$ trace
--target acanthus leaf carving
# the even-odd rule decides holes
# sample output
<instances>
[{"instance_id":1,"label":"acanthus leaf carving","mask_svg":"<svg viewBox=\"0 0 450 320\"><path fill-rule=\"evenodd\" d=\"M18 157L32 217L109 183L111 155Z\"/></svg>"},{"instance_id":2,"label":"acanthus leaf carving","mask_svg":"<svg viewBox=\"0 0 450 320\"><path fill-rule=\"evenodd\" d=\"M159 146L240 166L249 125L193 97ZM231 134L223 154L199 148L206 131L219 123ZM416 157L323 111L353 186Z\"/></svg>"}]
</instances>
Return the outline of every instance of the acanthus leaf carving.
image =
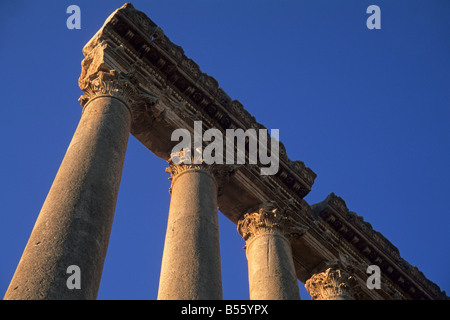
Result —
<instances>
[{"instance_id":1,"label":"acanthus leaf carving","mask_svg":"<svg viewBox=\"0 0 450 320\"><path fill-rule=\"evenodd\" d=\"M189 170L201 170L207 172L213 176L217 186L218 196L220 196L222 192L222 188L238 169L241 165L225 164L207 164L203 158L200 150L192 150L186 148L178 152L172 153L168 161L169 167L166 168L166 172L170 174L169 180L171 180L172 184L169 191L171 193L175 177L182 173Z\"/></svg>"},{"instance_id":2,"label":"acanthus leaf carving","mask_svg":"<svg viewBox=\"0 0 450 320\"><path fill-rule=\"evenodd\" d=\"M345 271L339 268L330 267L323 272L314 274L310 279L306 281L305 287L311 296L312 300L355 300L355 293L358 287L358 284L356 279Z\"/></svg>"},{"instance_id":3,"label":"acanthus leaf carving","mask_svg":"<svg viewBox=\"0 0 450 320\"><path fill-rule=\"evenodd\" d=\"M80 87L83 91L84 95L80 97L79 101L83 107L90 101L95 98L101 96L109 96L117 98L121 100L130 108L129 104L133 97L138 95L135 84L133 83L133 79L131 75L119 72L115 70L110 70L109 72L99 71L90 75L84 79L80 79L79 83Z\"/></svg>"},{"instance_id":4,"label":"acanthus leaf carving","mask_svg":"<svg viewBox=\"0 0 450 320\"><path fill-rule=\"evenodd\" d=\"M244 241L249 241L257 235L264 232L279 232L288 239L297 238L303 235L307 230L307 228L295 221L287 215L286 210L280 209L275 201L270 201L262 203L262 204L246 213L238 222L237 229L239 234L243 237Z\"/></svg>"}]
</instances>

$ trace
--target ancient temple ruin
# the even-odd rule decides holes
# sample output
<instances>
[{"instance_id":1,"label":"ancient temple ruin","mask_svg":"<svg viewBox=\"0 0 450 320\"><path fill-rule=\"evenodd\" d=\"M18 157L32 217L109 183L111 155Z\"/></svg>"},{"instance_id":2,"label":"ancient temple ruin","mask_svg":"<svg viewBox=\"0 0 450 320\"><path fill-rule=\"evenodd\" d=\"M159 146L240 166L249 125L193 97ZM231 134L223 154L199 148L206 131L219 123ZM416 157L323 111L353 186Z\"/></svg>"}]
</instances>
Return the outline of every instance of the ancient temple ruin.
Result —
<instances>
[{"instance_id":1,"label":"ancient temple ruin","mask_svg":"<svg viewBox=\"0 0 450 320\"><path fill-rule=\"evenodd\" d=\"M445 292L402 258L397 248L360 216L350 211L343 199L333 194L317 204L309 204L303 199L311 190L316 174L301 161L289 159L281 141L278 172L274 175L260 175L260 164L231 165L223 164L175 164L170 157L175 143L170 134L177 128L186 128L192 132L194 121L202 121L205 130L215 128L223 132L227 129L264 129L238 100L231 99L213 77L203 73L194 61L186 57L182 48L171 42L160 27L129 3L114 12L83 49L84 58L79 84L83 92L80 102L83 108L81 119L41 211L4 299L96 299L110 234L129 134L133 135L154 154L170 163L167 171L171 176L171 201L160 278L158 299L222 299L222 288L218 226L218 209L237 226L237 232L245 239L249 271L250 299L300 299L298 280L305 285L313 300L338 300L447 299ZM83 269L82 290L68 290L66 283L66 268L73 263ZM367 287L367 268L372 265L378 266L382 275L381 289Z\"/></svg>"}]
</instances>

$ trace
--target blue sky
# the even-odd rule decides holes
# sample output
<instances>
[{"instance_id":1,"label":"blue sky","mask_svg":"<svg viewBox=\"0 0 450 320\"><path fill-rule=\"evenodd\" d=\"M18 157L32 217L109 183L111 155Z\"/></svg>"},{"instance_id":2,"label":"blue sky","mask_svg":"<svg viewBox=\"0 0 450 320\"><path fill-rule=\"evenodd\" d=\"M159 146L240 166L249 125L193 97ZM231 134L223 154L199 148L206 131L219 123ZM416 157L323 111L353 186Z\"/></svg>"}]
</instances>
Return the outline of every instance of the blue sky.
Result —
<instances>
[{"instance_id":1,"label":"blue sky","mask_svg":"<svg viewBox=\"0 0 450 320\"><path fill-rule=\"evenodd\" d=\"M145 13L160 26L172 41L184 48L186 55L198 63L202 71L212 75L231 98L240 100L247 110L268 128L277 129L291 159L304 161L318 176L309 195L305 199L311 204L322 201L331 191L342 197L350 209L360 215L399 248L401 256L449 293L450 289L450 213L448 202L450 171L450 2L445 0L417 1L314 0L296 1L133 1L134 6ZM79 121L81 109L77 100L81 93L77 83L81 68L82 48L114 10L124 4L120 1L47 1L3 1L0 5L0 60L2 64L0 83L2 101L1 156L0 273L0 294L4 295L25 246L38 214ZM156 299L167 217L170 200L168 174L163 171L167 165L130 136L111 237L98 299ZM220 213L220 234L224 299L248 299L247 264L242 239L231 222ZM66 29L66 7L76 3L81 9L81 30ZM376 3L381 9L381 30L368 30L366 7ZM301 298L309 298L301 284Z\"/></svg>"}]
</instances>

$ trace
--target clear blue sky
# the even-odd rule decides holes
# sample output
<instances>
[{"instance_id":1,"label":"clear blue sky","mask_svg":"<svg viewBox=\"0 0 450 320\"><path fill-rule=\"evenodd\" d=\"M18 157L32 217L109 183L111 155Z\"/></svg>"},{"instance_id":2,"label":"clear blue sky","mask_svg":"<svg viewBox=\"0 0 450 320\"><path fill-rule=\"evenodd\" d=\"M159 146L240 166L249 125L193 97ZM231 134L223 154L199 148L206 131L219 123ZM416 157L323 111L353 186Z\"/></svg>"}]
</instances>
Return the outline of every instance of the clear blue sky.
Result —
<instances>
[{"instance_id":1,"label":"clear blue sky","mask_svg":"<svg viewBox=\"0 0 450 320\"><path fill-rule=\"evenodd\" d=\"M350 209L360 215L399 248L401 256L421 270L431 280L450 293L450 211L449 207L450 153L450 2L445 0L417 1L346 0L264 1L133 1L135 7L144 12L161 27L173 42L183 47L187 56L196 61L203 71L213 76L230 96L241 101L249 112L268 128L277 129L291 159L303 161L319 175L306 200L311 204L322 201L331 191L342 197ZM79 121L81 109L77 100L81 93L77 83L81 68L82 48L114 10L124 4L120 1L1 1L0 6L0 39L2 123L0 130L2 153L1 161L0 268L0 296L4 294L20 258L38 214ZM131 135L129 142L111 237L98 299L156 299L161 261L170 198L168 174L164 172L166 163L147 150ZM244 242L229 219L219 215L224 299L248 299L247 264L243 248ZM66 9L71 3L81 7L81 30L68 30ZM381 7L381 30L368 30L366 9L371 3ZM301 285L302 298L310 299Z\"/></svg>"}]
</instances>

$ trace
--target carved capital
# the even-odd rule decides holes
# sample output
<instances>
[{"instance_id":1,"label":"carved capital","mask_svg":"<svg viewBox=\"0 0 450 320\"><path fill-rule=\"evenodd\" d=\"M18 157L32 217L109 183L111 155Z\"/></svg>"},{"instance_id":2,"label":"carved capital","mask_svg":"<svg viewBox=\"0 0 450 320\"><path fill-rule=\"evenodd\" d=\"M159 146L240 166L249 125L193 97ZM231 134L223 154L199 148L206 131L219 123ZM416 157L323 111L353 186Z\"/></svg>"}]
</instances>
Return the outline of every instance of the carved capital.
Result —
<instances>
[{"instance_id":1,"label":"carved capital","mask_svg":"<svg viewBox=\"0 0 450 320\"><path fill-rule=\"evenodd\" d=\"M247 243L257 235L263 233L268 233L279 232L288 239L301 236L307 231L307 228L294 221L292 218L288 217L285 210L279 208L275 201L268 201L247 213L239 220L237 228L239 233Z\"/></svg>"},{"instance_id":2,"label":"carved capital","mask_svg":"<svg viewBox=\"0 0 450 320\"><path fill-rule=\"evenodd\" d=\"M220 195L223 187L237 170L238 166L234 165L212 164L207 164L201 156L201 153L195 151L191 153L187 148L181 151L172 154L168 161L169 165L166 169L166 172L172 174L169 178L172 182L169 192L171 193L174 181L179 174L188 171L203 171L213 176L215 182L217 187L218 195Z\"/></svg>"},{"instance_id":3,"label":"carved capital","mask_svg":"<svg viewBox=\"0 0 450 320\"><path fill-rule=\"evenodd\" d=\"M315 274L308 280L306 282L305 286L308 292L310 293L312 300L354 300L358 287L356 279L352 276L342 269L328 268L323 272Z\"/></svg>"},{"instance_id":4,"label":"carved capital","mask_svg":"<svg viewBox=\"0 0 450 320\"><path fill-rule=\"evenodd\" d=\"M85 107L88 102L99 96L110 96L122 100L131 111L130 105L131 101L138 93L135 85L131 76L114 70L108 71L110 72L99 71L79 81L80 88L83 90L84 95L81 96L79 100L82 106Z\"/></svg>"}]
</instances>

